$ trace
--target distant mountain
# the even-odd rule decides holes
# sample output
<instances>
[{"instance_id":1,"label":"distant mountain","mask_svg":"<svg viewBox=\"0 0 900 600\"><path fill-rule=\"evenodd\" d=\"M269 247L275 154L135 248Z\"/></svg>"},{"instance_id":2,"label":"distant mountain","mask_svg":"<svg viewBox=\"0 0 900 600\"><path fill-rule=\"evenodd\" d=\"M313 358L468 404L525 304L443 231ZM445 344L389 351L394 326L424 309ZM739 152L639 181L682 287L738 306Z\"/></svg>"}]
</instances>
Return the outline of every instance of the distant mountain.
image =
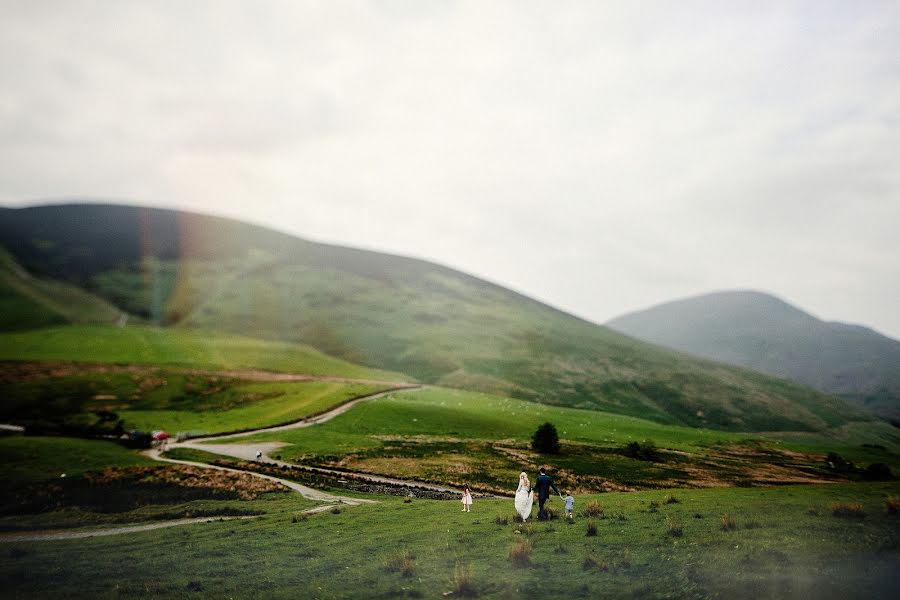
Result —
<instances>
[{"instance_id":1,"label":"distant mountain","mask_svg":"<svg viewBox=\"0 0 900 600\"><path fill-rule=\"evenodd\" d=\"M884 418L900 424L900 342L864 327L820 320L785 302L767 294L749 291L731 291L710 294L666 303L649 309L628 314L606 323L609 327L636 338L700 356L788 378L846 399Z\"/></svg>"},{"instance_id":2,"label":"distant mountain","mask_svg":"<svg viewBox=\"0 0 900 600\"><path fill-rule=\"evenodd\" d=\"M499 393L540 402L640 416L665 423L743 431L776 430L819 430L870 418L836 398L787 381L659 348L575 317L489 282L425 261L311 242L237 221L190 213L134 207L86 204L0 210L0 243L30 275L74 285L138 318L165 326L213 329L267 339L305 343L331 355L362 365L405 373L428 383Z\"/></svg>"}]
</instances>

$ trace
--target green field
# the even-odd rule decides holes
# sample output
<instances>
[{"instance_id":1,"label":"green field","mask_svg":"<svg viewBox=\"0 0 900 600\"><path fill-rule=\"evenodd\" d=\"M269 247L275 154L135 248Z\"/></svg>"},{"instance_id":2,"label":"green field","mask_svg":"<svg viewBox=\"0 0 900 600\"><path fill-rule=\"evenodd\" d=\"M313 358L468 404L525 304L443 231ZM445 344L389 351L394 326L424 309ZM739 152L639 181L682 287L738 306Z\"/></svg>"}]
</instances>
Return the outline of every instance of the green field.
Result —
<instances>
[{"instance_id":1,"label":"green field","mask_svg":"<svg viewBox=\"0 0 900 600\"><path fill-rule=\"evenodd\" d=\"M299 344L267 341L240 336L204 331L156 328L139 326L115 327L75 325L22 332L0 334L0 360L56 361L65 360L84 362L166 365L181 365L225 369L263 369L273 371L388 381L409 380L405 376L361 367L326 355L312 348Z\"/></svg>"},{"instance_id":2,"label":"green field","mask_svg":"<svg viewBox=\"0 0 900 600\"><path fill-rule=\"evenodd\" d=\"M469 589L476 597L495 598L537 594L557 597L718 598L891 598L897 589L900 560L900 517L886 513L884 499L898 490L896 484L797 487L786 489L683 490L676 493L677 503L667 504L661 491L577 498L576 513L594 499L603 504L604 518L593 519L598 535L587 537L588 519L579 515L573 524L560 521L497 524L496 517L512 517L512 501L476 499L472 513L460 513L457 502L381 498L378 505L347 508L297 519L298 508L283 500L269 503L271 510L259 518L191 526L107 538L3 544L0 574L6 596L23 597L148 598L152 597L381 598L435 598ZM855 519L831 516L832 503L860 502L864 516ZM531 543L526 566L516 566L509 559L511 548L523 542ZM722 516L727 513L734 520L734 530L722 530ZM668 532L681 527L678 538Z\"/></svg>"},{"instance_id":3,"label":"green field","mask_svg":"<svg viewBox=\"0 0 900 600\"><path fill-rule=\"evenodd\" d=\"M864 466L876 462L888 463L896 472L900 466L900 434L888 427L870 432L859 430L853 438L842 439L836 435L808 434L802 441L663 425L646 420L588 410L570 409L458 390L432 388L395 394L362 404L331 421L312 428L257 435L245 439L287 442L292 445L279 449L279 455L286 460L456 485L467 483L481 489L499 491L510 485L521 468L546 464L562 472L573 484L586 490L709 485L737 485L837 480L844 476L829 470L824 460L827 453L836 452ZM529 439L540 423L553 422L563 442L563 452L557 456L540 455L530 450ZM627 455L624 448L633 442L657 448L657 461L638 460ZM804 452L800 456L785 451Z\"/></svg>"}]
</instances>

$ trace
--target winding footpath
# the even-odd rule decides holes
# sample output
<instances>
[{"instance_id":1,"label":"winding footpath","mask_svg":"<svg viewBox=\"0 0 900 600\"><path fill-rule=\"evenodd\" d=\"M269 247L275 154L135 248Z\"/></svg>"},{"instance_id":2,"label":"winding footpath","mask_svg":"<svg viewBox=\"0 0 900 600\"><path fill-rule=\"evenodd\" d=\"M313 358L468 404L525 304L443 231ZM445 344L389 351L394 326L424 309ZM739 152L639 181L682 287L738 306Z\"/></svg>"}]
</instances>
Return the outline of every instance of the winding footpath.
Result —
<instances>
[{"instance_id":1,"label":"winding footpath","mask_svg":"<svg viewBox=\"0 0 900 600\"><path fill-rule=\"evenodd\" d=\"M256 453L261 452L263 456L262 462L273 465L294 467L298 465L271 459L269 453L283 446L280 442L235 443L223 444L209 442L238 438L261 433L275 432L307 427L324 423L346 412L361 402L373 400L390 394L421 389L420 385L404 385L358 397L317 415L311 416L291 423L227 434L205 436L168 444L166 451L181 448L195 449L249 461L257 460ZM142 454L156 461L250 475L278 483L299 493L305 498L325 504L301 512L309 514L330 510L337 503L353 506L378 503L374 500L332 495L290 480L256 472L191 461L163 458L161 448L152 448ZM149 524L82 531L55 531L0 534L0 542L15 542L72 539L125 534L183 525L249 517L201 517L203 518L180 519ZM359 473L348 473L335 469L303 466L304 471L335 476L350 476L355 479L377 484L395 485L444 492L457 493L457 489L441 486Z\"/></svg>"}]
</instances>

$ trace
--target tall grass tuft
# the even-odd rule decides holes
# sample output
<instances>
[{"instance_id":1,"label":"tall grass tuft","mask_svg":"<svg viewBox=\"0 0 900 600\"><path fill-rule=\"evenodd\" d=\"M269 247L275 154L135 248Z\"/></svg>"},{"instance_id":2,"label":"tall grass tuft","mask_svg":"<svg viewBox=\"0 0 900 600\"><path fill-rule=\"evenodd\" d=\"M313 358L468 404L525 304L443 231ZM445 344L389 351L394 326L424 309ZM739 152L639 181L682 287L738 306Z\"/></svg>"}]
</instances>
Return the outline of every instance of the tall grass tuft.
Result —
<instances>
[{"instance_id":1,"label":"tall grass tuft","mask_svg":"<svg viewBox=\"0 0 900 600\"><path fill-rule=\"evenodd\" d=\"M888 514L895 515L900 514L900 496L888 496L885 500L885 506Z\"/></svg>"},{"instance_id":2,"label":"tall grass tuft","mask_svg":"<svg viewBox=\"0 0 900 600\"><path fill-rule=\"evenodd\" d=\"M590 537L597 536L598 530L595 522L591 518L587 524L586 536Z\"/></svg>"},{"instance_id":3,"label":"tall grass tuft","mask_svg":"<svg viewBox=\"0 0 900 600\"><path fill-rule=\"evenodd\" d=\"M666 517L666 523L668 534L673 537L681 537L683 534L683 526L679 520L670 515Z\"/></svg>"},{"instance_id":4,"label":"tall grass tuft","mask_svg":"<svg viewBox=\"0 0 900 600\"><path fill-rule=\"evenodd\" d=\"M478 596L478 591L468 566L460 563L455 566L454 577L454 595L460 597L474 597Z\"/></svg>"},{"instance_id":5,"label":"tall grass tuft","mask_svg":"<svg viewBox=\"0 0 900 600\"><path fill-rule=\"evenodd\" d=\"M416 573L415 556L408 550L404 550L395 554L389 558L386 564L386 571L399 573L404 577L412 577Z\"/></svg>"},{"instance_id":6,"label":"tall grass tuft","mask_svg":"<svg viewBox=\"0 0 900 600\"><path fill-rule=\"evenodd\" d=\"M648 513L649 512L653 513L658 511L660 505L658 501L652 500L649 503Z\"/></svg>"},{"instance_id":7,"label":"tall grass tuft","mask_svg":"<svg viewBox=\"0 0 900 600\"><path fill-rule=\"evenodd\" d=\"M511 546L508 557L509 561L514 567L521 568L525 568L531 566L531 554L533 550L533 543L529 540L520 540Z\"/></svg>"},{"instance_id":8,"label":"tall grass tuft","mask_svg":"<svg viewBox=\"0 0 900 600\"><path fill-rule=\"evenodd\" d=\"M737 528L737 524L735 520L732 516L726 513L721 516L721 529L724 531L732 531Z\"/></svg>"},{"instance_id":9,"label":"tall grass tuft","mask_svg":"<svg viewBox=\"0 0 900 600\"><path fill-rule=\"evenodd\" d=\"M667 494L664 498L664 503L667 504L675 504L680 502L677 497L673 494Z\"/></svg>"},{"instance_id":10,"label":"tall grass tuft","mask_svg":"<svg viewBox=\"0 0 900 600\"><path fill-rule=\"evenodd\" d=\"M598 502L596 500L592 500L583 508L581 513L583 517L592 518L604 518L604 509L602 505Z\"/></svg>"},{"instance_id":11,"label":"tall grass tuft","mask_svg":"<svg viewBox=\"0 0 900 600\"><path fill-rule=\"evenodd\" d=\"M593 569L597 569L601 571L606 572L609 570L609 566L607 562L603 561L599 561L592 556L588 554L584 559L582 565L582 570L587 571Z\"/></svg>"},{"instance_id":12,"label":"tall grass tuft","mask_svg":"<svg viewBox=\"0 0 900 600\"><path fill-rule=\"evenodd\" d=\"M495 516L495 523L499 525L504 526L508 525L509 521L508 517L503 515L499 514Z\"/></svg>"},{"instance_id":13,"label":"tall grass tuft","mask_svg":"<svg viewBox=\"0 0 900 600\"><path fill-rule=\"evenodd\" d=\"M865 514L862 503L854 502L850 502L848 503L834 503L830 506L833 516L845 518L864 518Z\"/></svg>"}]
</instances>

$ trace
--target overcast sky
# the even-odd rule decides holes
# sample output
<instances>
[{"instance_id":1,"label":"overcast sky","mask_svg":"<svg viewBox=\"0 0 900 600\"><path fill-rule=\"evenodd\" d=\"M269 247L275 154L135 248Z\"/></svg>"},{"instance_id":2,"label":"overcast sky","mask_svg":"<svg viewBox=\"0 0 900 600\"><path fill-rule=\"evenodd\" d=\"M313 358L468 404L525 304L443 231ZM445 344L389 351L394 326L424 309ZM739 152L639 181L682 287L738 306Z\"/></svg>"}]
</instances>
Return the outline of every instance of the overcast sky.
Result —
<instances>
[{"instance_id":1,"label":"overcast sky","mask_svg":"<svg viewBox=\"0 0 900 600\"><path fill-rule=\"evenodd\" d=\"M900 3L894 1L644 2L266 1L70 2L0 0L0 205L17 206L70 198L90 198L209 212L269 225L307 238L425 258L495 281L597 322L671 299L722 289L747 288L770 292L824 319L864 324L900 339Z\"/></svg>"}]
</instances>

